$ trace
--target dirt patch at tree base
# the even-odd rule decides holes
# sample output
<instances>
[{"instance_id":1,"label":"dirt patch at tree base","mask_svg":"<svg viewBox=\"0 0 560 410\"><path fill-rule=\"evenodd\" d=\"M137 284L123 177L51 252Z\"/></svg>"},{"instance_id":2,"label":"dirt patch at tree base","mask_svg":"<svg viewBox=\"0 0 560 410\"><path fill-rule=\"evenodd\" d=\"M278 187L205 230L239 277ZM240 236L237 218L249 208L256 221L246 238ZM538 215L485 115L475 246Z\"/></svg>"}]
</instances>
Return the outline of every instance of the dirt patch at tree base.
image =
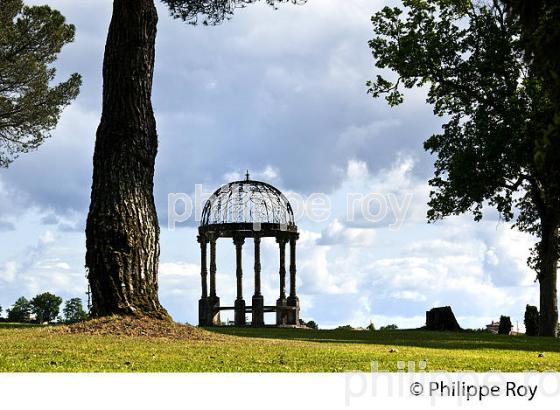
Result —
<instances>
[{"instance_id":1,"label":"dirt patch at tree base","mask_svg":"<svg viewBox=\"0 0 560 410\"><path fill-rule=\"evenodd\" d=\"M73 324L53 327L48 329L49 332L64 334L78 334L112 336L122 336L156 338L163 338L177 340L214 340L227 338L227 336L215 334L189 325L184 325L170 321L154 319L149 317L121 316L107 316Z\"/></svg>"}]
</instances>

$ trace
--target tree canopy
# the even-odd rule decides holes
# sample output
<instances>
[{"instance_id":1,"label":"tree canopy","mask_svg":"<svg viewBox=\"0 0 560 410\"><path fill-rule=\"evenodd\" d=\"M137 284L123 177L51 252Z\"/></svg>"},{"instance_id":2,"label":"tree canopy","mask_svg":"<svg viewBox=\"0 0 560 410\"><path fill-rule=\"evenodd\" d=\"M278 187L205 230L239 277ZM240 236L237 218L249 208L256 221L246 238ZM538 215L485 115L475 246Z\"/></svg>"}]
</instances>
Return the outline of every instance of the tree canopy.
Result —
<instances>
[{"instance_id":1,"label":"tree canopy","mask_svg":"<svg viewBox=\"0 0 560 410\"><path fill-rule=\"evenodd\" d=\"M194 25L200 23L207 25L211 25L218 24L232 17L236 9L245 7L250 4L259 2L261 0L161 0L168 6L172 16ZM274 7L281 3L303 4L308 0L264 0L268 4Z\"/></svg>"},{"instance_id":2,"label":"tree canopy","mask_svg":"<svg viewBox=\"0 0 560 410\"><path fill-rule=\"evenodd\" d=\"M8 321L13 322L30 322L31 308L30 302L26 298L22 296L16 300L10 309L7 309L7 317Z\"/></svg>"},{"instance_id":3,"label":"tree canopy","mask_svg":"<svg viewBox=\"0 0 560 410\"><path fill-rule=\"evenodd\" d=\"M514 219L518 228L536 235L540 240L530 261L536 271L541 287L541 334L555 335L557 319L556 273L558 260L558 230L560 215L558 140L547 137L555 116L553 98L542 70L534 69L527 51L527 43L519 18L513 18L502 3L464 0L403 0L404 8L386 7L372 17L375 36L369 43L378 68L391 70L397 75L391 79L378 74L375 80L368 83L369 91L374 97L384 96L391 106L403 103L403 89L426 86L428 103L433 106L435 114L445 120L441 133L428 137L424 148L436 156L434 177L429 181L431 187L428 217L431 222L450 215L473 212L475 220L481 220L485 206L494 206L506 222Z\"/></svg>"},{"instance_id":4,"label":"tree canopy","mask_svg":"<svg viewBox=\"0 0 560 410\"><path fill-rule=\"evenodd\" d=\"M82 301L80 298L73 298L66 301L63 309L64 319L66 323L74 323L85 320L89 317L87 313L83 308Z\"/></svg>"},{"instance_id":5,"label":"tree canopy","mask_svg":"<svg viewBox=\"0 0 560 410\"><path fill-rule=\"evenodd\" d=\"M31 311L36 315L36 321L39 323L50 322L54 321L57 317L59 313L59 309L62 302L61 298L55 295L48 292L45 292L34 297L30 302L31 307Z\"/></svg>"},{"instance_id":6,"label":"tree canopy","mask_svg":"<svg viewBox=\"0 0 560 410\"><path fill-rule=\"evenodd\" d=\"M57 124L63 109L78 95L82 78L77 74L72 74L69 79L52 87L50 85L56 74L53 64L64 45L74 40L75 30L74 26L65 23L65 18L57 11L45 6L26 7L21 0L1 0L0 5L0 167L7 167L18 155L35 149L40 146Z\"/></svg>"},{"instance_id":7,"label":"tree canopy","mask_svg":"<svg viewBox=\"0 0 560 410\"><path fill-rule=\"evenodd\" d=\"M528 336L537 336L539 329L539 314L537 306L526 305L526 310L524 316L525 334Z\"/></svg>"}]
</instances>

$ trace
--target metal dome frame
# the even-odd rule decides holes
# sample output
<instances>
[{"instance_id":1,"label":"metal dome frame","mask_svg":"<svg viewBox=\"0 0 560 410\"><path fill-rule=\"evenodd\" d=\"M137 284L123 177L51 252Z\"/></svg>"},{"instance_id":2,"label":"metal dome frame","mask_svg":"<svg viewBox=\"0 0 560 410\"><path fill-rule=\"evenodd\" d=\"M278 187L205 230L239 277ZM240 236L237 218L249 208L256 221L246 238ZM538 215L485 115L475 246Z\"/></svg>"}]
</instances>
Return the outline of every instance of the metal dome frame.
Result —
<instances>
[{"instance_id":1,"label":"metal dome frame","mask_svg":"<svg viewBox=\"0 0 560 410\"><path fill-rule=\"evenodd\" d=\"M259 232L260 236L275 236L277 232L297 232L292 206L284 194L272 185L261 181L251 180L248 175L245 180L231 182L221 187L212 194L205 204L202 214L200 228L200 232L219 232L224 236L233 236L237 233Z\"/></svg>"},{"instance_id":2,"label":"metal dome frame","mask_svg":"<svg viewBox=\"0 0 560 410\"><path fill-rule=\"evenodd\" d=\"M198 238L201 249L201 274L202 294L199 303L199 326L217 326L221 324L220 312L224 310L235 310L235 326L246 326L246 313L252 314L251 326L264 326L264 312L276 312L276 326L299 327L299 314L300 306L296 291L296 242L299 236L291 204L282 192L270 184L260 181L251 180L247 171L245 180L234 181L222 186L211 195L203 209ZM218 238L233 238L236 251L237 298L233 307L220 307L220 298L216 295L216 243ZM260 245L262 237L274 237L279 246L279 272L280 286L279 297L274 306L265 306L261 290L261 280ZM242 248L246 238L252 238L254 243L254 277L255 289L251 306L247 306L243 297ZM289 296L286 296L286 245L289 245L289 275L290 283ZM208 244L210 249L210 260L209 273L207 262ZM210 276L210 288L208 292L207 276Z\"/></svg>"}]
</instances>

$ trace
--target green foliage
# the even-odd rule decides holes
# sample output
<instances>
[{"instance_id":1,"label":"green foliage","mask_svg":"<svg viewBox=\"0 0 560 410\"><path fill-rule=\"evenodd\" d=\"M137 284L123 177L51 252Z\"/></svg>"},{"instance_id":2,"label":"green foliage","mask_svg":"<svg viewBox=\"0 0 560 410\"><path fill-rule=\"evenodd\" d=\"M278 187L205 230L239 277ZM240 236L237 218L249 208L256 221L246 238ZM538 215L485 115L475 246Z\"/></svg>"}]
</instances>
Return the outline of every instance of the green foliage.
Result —
<instances>
[{"instance_id":1,"label":"green foliage","mask_svg":"<svg viewBox=\"0 0 560 410\"><path fill-rule=\"evenodd\" d=\"M318 325L316 322L312 321L306 322L305 320L301 319L299 319L299 323L301 326L305 326L311 329L318 329Z\"/></svg>"},{"instance_id":2,"label":"green foliage","mask_svg":"<svg viewBox=\"0 0 560 410\"><path fill-rule=\"evenodd\" d=\"M354 330L354 328L350 325L340 325L342 326L338 326L335 330Z\"/></svg>"},{"instance_id":3,"label":"green foliage","mask_svg":"<svg viewBox=\"0 0 560 410\"><path fill-rule=\"evenodd\" d=\"M383 94L392 106L403 102L402 88L428 86L427 102L433 105L435 115L450 119L443 127L443 133L429 138L424 148L438 155L435 177L429 182L435 189L431 194L429 218L433 220L449 215L472 211L478 221L482 216L482 208L485 201L495 204L506 221L512 218L512 188L519 188L523 180L517 183L526 165L532 160L526 134L526 116L531 110L528 89L519 86L525 68L521 46L515 39L516 29L497 17L497 11L487 7L470 8L465 0L444 2L432 0L419 1L405 0L406 14L400 9L387 7L372 17L376 37L370 43L378 68L391 68L399 77L393 82L378 76L376 81L368 83L370 92L375 98Z\"/></svg>"},{"instance_id":4,"label":"green foliage","mask_svg":"<svg viewBox=\"0 0 560 410\"><path fill-rule=\"evenodd\" d=\"M48 292L46 292L36 296L30 301L31 307L32 312L36 315L36 321L41 324L41 323L54 321L59 313L59 309L62 302L62 298Z\"/></svg>"},{"instance_id":5,"label":"green foliage","mask_svg":"<svg viewBox=\"0 0 560 410\"><path fill-rule=\"evenodd\" d=\"M311 329L317 330L319 327L317 323L315 321L311 320L306 323L306 326Z\"/></svg>"},{"instance_id":6,"label":"green foliage","mask_svg":"<svg viewBox=\"0 0 560 410\"><path fill-rule=\"evenodd\" d=\"M65 302L65 305L63 309L64 319L64 323L74 323L86 320L88 316L87 312L83 309L82 300L79 298L73 298Z\"/></svg>"},{"instance_id":7,"label":"green foliage","mask_svg":"<svg viewBox=\"0 0 560 410\"><path fill-rule=\"evenodd\" d=\"M553 0L501 0L507 5L509 13L519 24L521 28L521 38L526 54L526 61L531 65L531 69L538 73L544 80L545 87L550 90L551 100L557 117L560 111L560 56L555 47L560 43L560 2ZM557 120L547 131L543 137L550 138L558 137L558 128L560 124ZM542 153L546 154L547 150Z\"/></svg>"},{"instance_id":8,"label":"green foliage","mask_svg":"<svg viewBox=\"0 0 560 410\"><path fill-rule=\"evenodd\" d=\"M397 330L398 328L399 327L395 324L388 324L390 325L382 326L381 326L379 330L382 331L388 331Z\"/></svg>"},{"instance_id":9,"label":"green foliage","mask_svg":"<svg viewBox=\"0 0 560 410\"><path fill-rule=\"evenodd\" d=\"M375 331L376 329L374 324L372 324L374 323L370 321L370 323L367 327L368 330L371 331Z\"/></svg>"},{"instance_id":10,"label":"green foliage","mask_svg":"<svg viewBox=\"0 0 560 410\"><path fill-rule=\"evenodd\" d=\"M225 20L231 19L236 8L246 8L247 4L259 2L259 0L223 0L219 1L211 0L162 0L168 6L173 17L182 19L190 24L196 25L200 22L204 25L214 25L219 24ZM276 8L277 4L284 3L303 4L308 0L264 0L267 4Z\"/></svg>"},{"instance_id":11,"label":"green foliage","mask_svg":"<svg viewBox=\"0 0 560 410\"><path fill-rule=\"evenodd\" d=\"M473 329L464 329L460 330L463 332L470 333L491 333L491 331L487 328L477 328Z\"/></svg>"},{"instance_id":12,"label":"green foliage","mask_svg":"<svg viewBox=\"0 0 560 410\"><path fill-rule=\"evenodd\" d=\"M537 336L539 329L539 314L538 310L536 306L527 305L524 317L524 322L526 330L526 336Z\"/></svg>"},{"instance_id":13,"label":"green foliage","mask_svg":"<svg viewBox=\"0 0 560 410\"><path fill-rule=\"evenodd\" d=\"M78 94L82 78L77 74L72 74L68 80L52 87L48 84L55 79L56 71L52 66L64 45L73 41L75 31L74 26L65 24L65 18L57 11L45 6L26 7L21 0L1 0L0 5L0 167L7 167L18 155L35 149L40 146L57 124L62 111Z\"/></svg>"},{"instance_id":14,"label":"green foliage","mask_svg":"<svg viewBox=\"0 0 560 410\"><path fill-rule=\"evenodd\" d=\"M377 74L376 80L368 82L368 92L375 97L384 96L391 106L403 103L403 90L422 86L427 89L427 102L433 106L434 114L445 120L441 133L429 137L423 146L426 150L436 155L434 176L429 182L431 186L428 219L434 221L450 215L472 212L476 221L482 219L484 205L495 207L504 221L515 220L517 228L540 238L529 261L541 284L541 316L546 318L544 332L551 333L556 327L557 314L556 303L547 288L556 287L555 273L558 257L558 230L560 223L560 137L560 117L555 90L549 77L560 77L560 69L546 75L535 64L535 58L528 54L529 43L537 50L537 41L528 43L518 19L511 18L499 1L492 2L461 0L402 0L404 8L386 7L372 17L375 36L369 43L378 68L389 69L396 74L392 79ZM560 19L541 18L547 21L538 26L553 28L558 35ZM554 6L555 11L560 13L560 7ZM559 56L556 51L547 53Z\"/></svg>"},{"instance_id":15,"label":"green foliage","mask_svg":"<svg viewBox=\"0 0 560 410\"><path fill-rule=\"evenodd\" d=\"M9 322L23 323L30 322L31 308L31 304L26 298L22 296L22 297L18 298L11 308L7 310L7 318Z\"/></svg>"},{"instance_id":16,"label":"green foliage","mask_svg":"<svg viewBox=\"0 0 560 410\"><path fill-rule=\"evenodd\" d=\"M500 319L499 325L498 334L503 335L509 335L513 326L511 320L509 316L501 316Z\"/></svg>"}]
</instances>

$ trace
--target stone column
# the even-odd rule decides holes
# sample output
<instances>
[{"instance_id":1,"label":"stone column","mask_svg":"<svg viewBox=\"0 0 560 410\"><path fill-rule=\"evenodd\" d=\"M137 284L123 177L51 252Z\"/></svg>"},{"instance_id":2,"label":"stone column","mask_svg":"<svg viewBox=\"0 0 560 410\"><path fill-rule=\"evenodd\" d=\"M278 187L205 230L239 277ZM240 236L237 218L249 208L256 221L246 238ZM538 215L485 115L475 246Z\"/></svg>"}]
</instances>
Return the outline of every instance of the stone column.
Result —
<instances>
[{"instance_id":1,"label":"stone column","mask_svg":"<svg viewBox=\"0 0 560 410\"><path fill-rule=\"evenodd\" d=\"M221 325L220 316L220 300L216 293L216 245L217 237L213 235L209 236L210 248L210 288L209 303L210 319L211 325Z\"/></svg>"},{"instance_id":2,"label":"stone column","mask_svg":"<svg viewBox=\"0 0 560 410\"><path fill-rule=\"evenodd\" d=\"M237 290L237 296L234 307L235 307L235 326L241 326L246 324L245 315L245 310L246 306L243 297L243 289L242 280L243 276L242 265L242 249L244 242L244 238L240 236L233 238L236 250L236 268Z\"/></svg>"},{"instance_id":3,"label":"stone column","mask_svg":"<svg viewBox=\"0 0 560 410\"><path fill-rule=\"evenodd\" d=\"M210 297L213 298L217 296L216 293L216 238L212 237L210 239Z\"/></svg>"},{"instance_id":4,"label":"stone column","mask_svg":"<svg viewBox=\"0 0 560 410\"><path fill-rule=\"evenodd\" d=\"M202 291L201 298L204 299L208 298L208 293L207 278L208 274L207 265L207 241L204 236L198 235L198 242L200 243L201 253L201 285Z\"/></svg>"},{"instance_id":5,"label":"stone column","mask_svg":"<svg viewBox=\"0 0 560 410\"><path fill-rule=\"evenodd\" d=\"M290 238L290 294L287 300L288 306L295 308L289 311L288 320L288 324L293 325L299 325L299 312L300 308L299 303L299 299L296 293L296 275L297 271L296 266L296 242L298 238L297 233Z\"/></svg>"},{"instance_id":6,"label":"stone column","mask_svg":"<svg viewBox=\"0 0 560 410\"><path fill-rule=\"evenodd\" d=\"M207 268L207 240L205 236L199 235L197 239L200 244L201 252L201 287L202 289L201 298L199 301L199 326L207 326L211 324L211 319L209 309L209 304L207 282L208 271Z\"/></svg>"},{"instance_id":7,"label":"stone column","mask_svg":"<svg viewBox=\"0 0 560 410\"><path fill-rule=\"evenodd\" d=\"M290 273L290 298L296 298L296 242L296 238L291 236L290 241L290 269L289 267Z\"/></svg>"},{"instance_id":8,"label":"stone column","mask_svg":"<svg viewBox=\"0 0 560 410\"><path fill-rule=\"evenodd\" d=\"M261 276L260 248L261 238L257 234L254 238L254 277L255 289L254 294L252 298L252 326L264 326L264 299L261 293Z\"/></svg>"},{"instance_id":9,"label":"stone column","mask_svg":"<svg viewBox=\"0 0 560 410\"><path fill-rule=\"evenodd\" d=\"M287 306L286 293L285 279L286 273L285 262L285 258L286 238L282 236L277 238L277 243L279 244L280 264L279 272L280 286L280 294L276 304L277 308L277 325L287 324L286 309L283 309Z\"/></svg>"}]
</instances>

